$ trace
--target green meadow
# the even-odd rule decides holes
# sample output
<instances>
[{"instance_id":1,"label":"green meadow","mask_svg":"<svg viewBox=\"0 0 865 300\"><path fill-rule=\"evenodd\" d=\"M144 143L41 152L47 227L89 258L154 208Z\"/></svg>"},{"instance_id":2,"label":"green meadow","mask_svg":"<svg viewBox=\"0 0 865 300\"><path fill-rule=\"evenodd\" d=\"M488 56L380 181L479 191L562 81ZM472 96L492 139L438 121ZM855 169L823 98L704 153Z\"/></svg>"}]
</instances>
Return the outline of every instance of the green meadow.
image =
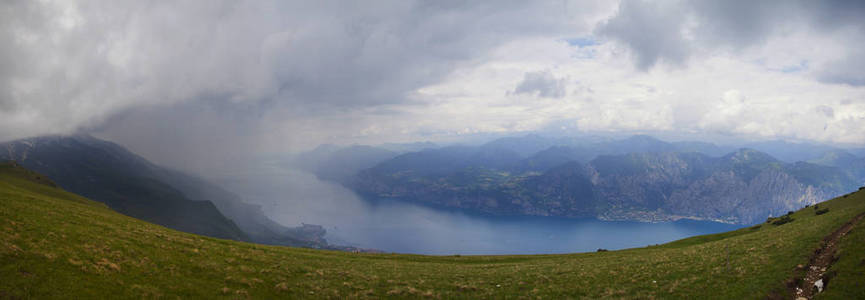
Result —
<instances>
[{"instance_id":1,"label":"green meadow","mask_svg":"<svg viewBox=\"0 0 865 300\"><path fill-rule=\"evenodd\" d=\"M41 175L11 164L1 164L0 169L0 298L250 298L263 299L286 298L586 298L688 298L761 299L769 296L792 297L785 282L803 273L795 267L806 262L824 237L858 214L865 212L865 190L819 203L829 211L818 216L813 208L804 208L791 214L792 221L778 225L767 223L725 233L693 237L661 245L615 251L558 255L471 256L433 256L394 254L367 254L260 245L205 237L176 231L119 214L100 203L63 191ZM839 260L831 268L835 275L820 298L865 298L865 227L860 224L842 240Z\"/></svg>"}]
</instances>

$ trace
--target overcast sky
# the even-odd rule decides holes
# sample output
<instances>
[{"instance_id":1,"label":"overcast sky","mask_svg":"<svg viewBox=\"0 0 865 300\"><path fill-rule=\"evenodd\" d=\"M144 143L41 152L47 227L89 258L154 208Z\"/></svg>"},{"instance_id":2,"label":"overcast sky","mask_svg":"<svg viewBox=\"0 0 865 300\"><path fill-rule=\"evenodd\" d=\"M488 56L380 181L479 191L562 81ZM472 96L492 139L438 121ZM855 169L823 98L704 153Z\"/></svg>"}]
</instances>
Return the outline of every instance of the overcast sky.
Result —
<instances>
[{"instance_id":1,"label":"overcast sky","mask_svg":"<svg viewBox=\"0 0 865 300\"><path fill-rule=\"evenodd\" d=\"M85 131L117 141L149 157L170 163L191 152L204 161L240 151L277 152L308 148L321 143L369 143L453 139L474 134L514 134L553 129L575 132L614 133L658 132L699 137L722 136L753 140L776 139L862 145L865 141L865 5L863 1L487 1L80 1L49 1L13 0L0 3L0 141L37 135Z\"/></svg>"}]
</instances>

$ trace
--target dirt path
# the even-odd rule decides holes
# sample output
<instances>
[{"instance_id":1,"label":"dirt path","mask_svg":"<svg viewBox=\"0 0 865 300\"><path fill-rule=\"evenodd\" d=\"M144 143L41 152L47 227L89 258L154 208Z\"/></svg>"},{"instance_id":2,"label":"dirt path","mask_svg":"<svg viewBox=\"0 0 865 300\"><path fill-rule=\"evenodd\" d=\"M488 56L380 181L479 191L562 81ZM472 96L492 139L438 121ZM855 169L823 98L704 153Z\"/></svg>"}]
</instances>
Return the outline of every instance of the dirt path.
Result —
<instances>
[{"instance_id":1,"label":"dirt path","mask_svg":"<svg viewBox=\"0 0 865 300\"><path fill-rule=\"evenodd\" d=\"M841 238L847 234L855 225L865 217L865 212L858 215L829 235L823 239L823 246L815 251L810 260L807 267L807 272L800 285L795 288L795 299L802 299L800 298L810 299L817 291L814 286L816 282L822 279L830 265L835 261L835 255L837 251L837 245Z\"/></svg>"}]
</instances>

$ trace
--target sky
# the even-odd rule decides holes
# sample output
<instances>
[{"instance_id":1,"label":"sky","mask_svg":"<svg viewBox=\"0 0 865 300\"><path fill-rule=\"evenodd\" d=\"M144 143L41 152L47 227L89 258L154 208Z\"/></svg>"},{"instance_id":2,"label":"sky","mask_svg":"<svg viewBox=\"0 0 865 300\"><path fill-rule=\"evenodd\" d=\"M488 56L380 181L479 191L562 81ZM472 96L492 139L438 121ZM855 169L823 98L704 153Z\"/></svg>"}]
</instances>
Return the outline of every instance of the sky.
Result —
<instances>
[{"instance_id":1,"label":"sky","mask_svg":"<svg viewBox=\"0 0 865 300\"><path fill-rule=\"evenodd\" d=\"M514 135L542 131L624 134L646 132L699 139L785 140L859 146L865 143L865 2L859 1L429 1L265 1L92 1L10 0L0 2L0 95L0 141L47 134L88 133L116 141L158 162L192 168L246 153L278 153L308 149L324 142L341 144L455 140L480 135Z\"/></svg>"}]
</instances>

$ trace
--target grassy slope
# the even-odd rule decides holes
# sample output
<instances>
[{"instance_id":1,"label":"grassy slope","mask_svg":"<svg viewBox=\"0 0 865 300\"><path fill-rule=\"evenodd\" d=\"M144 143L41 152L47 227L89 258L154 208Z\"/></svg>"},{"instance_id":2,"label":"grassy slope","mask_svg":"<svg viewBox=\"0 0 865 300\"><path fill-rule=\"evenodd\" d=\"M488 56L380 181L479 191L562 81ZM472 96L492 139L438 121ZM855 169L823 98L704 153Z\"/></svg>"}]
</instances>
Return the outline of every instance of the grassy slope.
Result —
<instances>
[{"instance_id":1,"label":"grassy slope","mask_svg":"<svg viewBox=\"0 0 865 300\"><path fill-rule=\"evenodd\" d=\"M865 280L865 222L860 222L840 241L840 249L836 256L840 258L829 269L828 273L834 272L835 276L830 279L826 292L820 295L818 299L865 299L865 286L862 285ZM860 192L860 197L864 193Z\"/></svg>"},{"instance_id":2,"label":"grassy slope","mask_svg":"<svg viewBox=\"0 0 865 300\"><path fill-rule=\"evenodd\" d=\"M387 296L491 297L498 295L517 295L553 297L729 298L762 298L774 290L784 293L784 282L797 264L805 264L822 237L865 209L865 192L819 204L832 210L817 217L810 208L794 213L795 222L779 226L765 224L757 229L748 228L721 234L695 237L659 246L618 251L564 255L437 257L416 255L360 254L250 244L204 237L175 231L118 214L100 204L27 179L35 176L22 169L0 164L0 297L76 298L85 297L137 298L142 296L249 297L262 298L310 296L314 297ZM841 272L834 283L841 288L847 279L846 292L862 294L862 288ZM860 230L854 230L846 242L860 248L865 237ZM845 266L843 257L837 267Z\"/></svg>"}]
</instances>

